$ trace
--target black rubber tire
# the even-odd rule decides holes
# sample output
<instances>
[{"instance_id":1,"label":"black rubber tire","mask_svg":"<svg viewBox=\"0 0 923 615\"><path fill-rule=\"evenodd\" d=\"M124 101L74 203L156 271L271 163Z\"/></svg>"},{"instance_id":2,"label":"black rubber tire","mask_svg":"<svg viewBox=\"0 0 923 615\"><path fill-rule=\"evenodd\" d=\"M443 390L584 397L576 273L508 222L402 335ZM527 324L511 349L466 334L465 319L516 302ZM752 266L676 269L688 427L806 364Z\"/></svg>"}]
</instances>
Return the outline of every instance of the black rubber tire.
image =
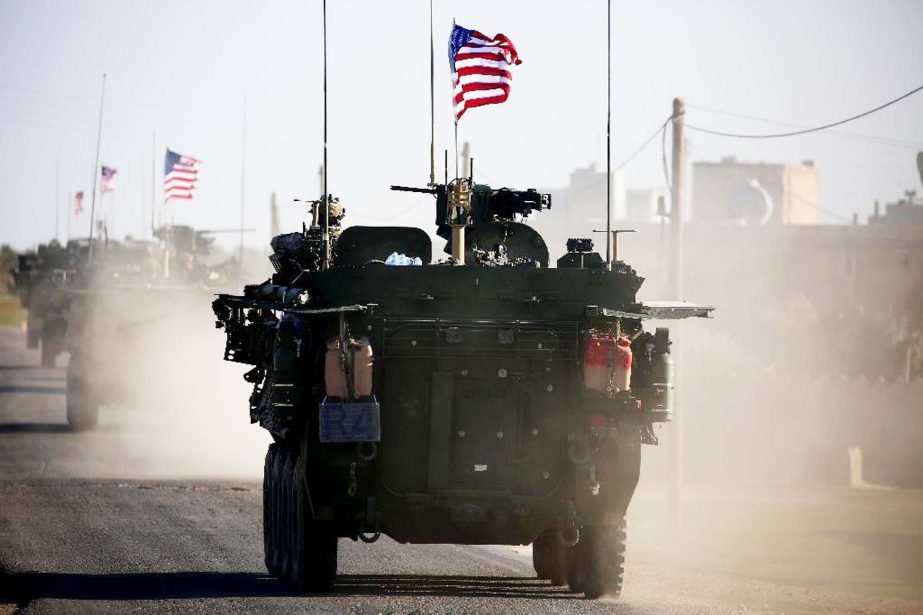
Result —
<instances>
[{"instance_id":1,"label":"black rubber tire","mask_svg":"<svg viewBox=\"0 0 923 615\"><path fill-rule=\"evenodd\" d=\"M41 367L46 368L52 368L56 367L56 360L60 350L56 342L49 339L42 340L41 349Z\"/></svg>"},{"instance_id":2,"label":"black rubber tire","mask_svg":"<svg viewBox=\"0 0 923 615\"><path fill-rule=\"evenodd\" d=\"M264 564L268 572L272 573L272 563L274 556L274 544L272 540L271 533L272 524L271 521L274 509L272 505L271 488L271 482L272 470L278 450L278 445L274 443L269 445L265 459L264 466L263 489L263 530L264 552Z\"/></svg>"},{"instance_id":3,"label":"black rubber tire","mask_svg":"<svg viewBox=\"0 0 923 615\"><path fill-rule=\"evenodd\" d=\"M270 574L277 577L281 577L282 565L282 551L283 539L282 516L282 486L281 475L284 464L285 450L281 447L272 464L270 480L271 484L270 488L271 508L270 527L271 539L273 547L272 552L272 558L268 567Z\"/></svg>"},{"instance_id":4,"label":"black rubber tire","mask_svg":"<svg viewBox=\"0 0 923 615\"><path fill-rule=\"evenodd\" d=\"M300 591L313 592L325 592L331 589L337 573L337 537L312 519L308 504L309 500L303 476L303 467L298 462L298 455L283 444L272 444L267 452L264 468L264 561L270 574L286 581Z\"/></svg>"},{"instance_id":5,"label":"black rubber tire","mask_svg":"<svg viewBox=\"0 0 923 615\"><path fill-rule=\"evenodd\" d=\"M581 530L581 535L580 540L574 547L566 549L565 554L565 572L566 582L570 590L577 593L583 593L586 585L588 557L587 554L587 542L584 530Z\"/></svg>"},{"instance_id":6,"label":"black rubber tire","mask_svg":"<svg viewBox=\"0 0 923 615\"><path fill-rule=\"evenodd\" d=\"M622 590L625 558L626 528L624 517L619 525L590 527L584 528L584 537L580 542L586 541L584 552L586 561L584 582L582 590L587 598L596 599L603 597L617 598Z\"/></svg>"},{"instance_id":7,"label":"black rubber tire","mask_svg":"<svg viewBox=\"0 0 923 615\"><path fill-rule=\"evenodd\" d=\"M549 528L536 538L533 544L533 564L538 578L548 580L554 585L566 585L566 568L567 548L559 541L556 528Z\"/></svg>"},{"instance_id":8,"label":"black rubber tire","mask_svg":"<svg viewBox=\"0 0 923 615\"><path fill-rule=\"evenodd\" d=\"M551 540L555 540L554 530L551 528L544 530L533 542L532 547L532 553L533 567L536 573L538 579L546 580L551 578Z\"/></svg>"},{"instance_id":9,"label":"black rubber tire","mask_svg":"<svg viewBox=\"0 0 923 615\"><path fill-rule=\"evenodd\" d=\"M41 332L39 327L33 318L27 316L26 323L26 343L28 349L36 349L39 345L41 337Z\"/></svg>"},{"instance_id":10,"label":"black rubber tire","mask_svg":"<svg viewBox=\"0 0 923 615\"><path fill-rule=\"evenodd\" d=\"M66 322L59 318L50 318L45 320L42 337L41 348L41 367L50 368L56 367L56 360L58 356L64 349L64 344L66 332Z\"/></svg>"},{"instance_id":11,"label":"black rubber tire","mask_svg":"<svg viewBox=\"0 0 923 615\"><path fill-rule=\"evenodd\" d=\"M281 520L282 536L281 561L279 576L285 579L290 579L292 574L292 557L294 549L295 527L294 529L295 507L292 476L294 456L290 451L286 451L281 477L282 511Z\"/></svg>"},{"instance_id":12,"label":"black rubber tire","mask_svg":"<svg viewBox=\"0 0 923 615\"><path fill-rule=\"evenodd\" d=\"M66 381L66 418L72 430L79 431L90 429L98 425L99 405L84 380L82 365L79 356L75 354L71 358L67 368Z\"/></svg>"}]
</instances>

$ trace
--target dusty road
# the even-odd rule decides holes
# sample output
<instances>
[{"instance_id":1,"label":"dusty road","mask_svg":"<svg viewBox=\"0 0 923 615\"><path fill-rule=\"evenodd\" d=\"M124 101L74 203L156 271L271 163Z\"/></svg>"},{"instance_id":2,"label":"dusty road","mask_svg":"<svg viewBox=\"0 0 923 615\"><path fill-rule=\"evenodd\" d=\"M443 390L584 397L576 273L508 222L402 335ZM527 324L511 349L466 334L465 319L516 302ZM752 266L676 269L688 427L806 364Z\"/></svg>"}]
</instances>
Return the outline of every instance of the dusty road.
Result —
<instances>
[{"instance_id":1,"label":"dusty road","mask_svg":"<svg viewBox=\"0 0 923 615\"><path fill-rule=\"evenodd\" d=\"M277 612L736 613L923 613L923 496L917 493L831 489L816 491L690 489L683 540L668 539L664 501L656 487L646 483L630 513L627 587L619 602L590 602L533 578L528 547L402 546L384 538L373 546L341 540L339 578L333 593L322 597L295 596L264 574L261 550L259 473L266 439L258 428L247 426L243 408L227 408L227 432L193 437L188 432L201 433L194 417L178 420L189 408L173 408L163 413L122 408L104 409L99 430L74 435L64 427L64 369L39 370L37 353L25 350L21 332L0 329L0 612Z\"/></svg>"}]
</instances>

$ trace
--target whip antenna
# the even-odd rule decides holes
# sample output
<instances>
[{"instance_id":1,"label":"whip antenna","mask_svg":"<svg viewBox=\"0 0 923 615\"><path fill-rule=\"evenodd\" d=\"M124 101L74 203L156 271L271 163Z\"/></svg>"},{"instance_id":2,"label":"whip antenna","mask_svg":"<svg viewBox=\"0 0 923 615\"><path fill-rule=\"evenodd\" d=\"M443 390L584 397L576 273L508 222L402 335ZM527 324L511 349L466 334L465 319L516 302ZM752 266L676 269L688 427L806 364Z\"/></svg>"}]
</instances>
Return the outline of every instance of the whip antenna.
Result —
<instances>
[{"instance_id":1,"label":"whip antenna","mask_svg":"<svg viewBox=\"0 0 923 615\"><path fill-rule=\"evenodd\" d=\"M611 200L612 192L611 153L611 0L607 0L607 131L607 163L606 167L607 181L607 189L606 202L607 206L606 225L606 263L607 269L611 270L613 261L612 246L613 235L611 218L612 214L612 207Z\"/></svg>"},{"instance_id":2,"label":"whip antenna","mask_svg":"<svg viewBox=\"0 0 923 615\"><path fill-rule=\"evenodd\" d=\"M327 96L327 33L326 0L322 1L323 20L323 179L323 193L320 201L324 208L323 225L323 237L324 247L322 264L324 269L329 267L330 242L329 237L329 196L327 175L328 163L327 159L328 141Z\"/></svg>"}]
</instances>

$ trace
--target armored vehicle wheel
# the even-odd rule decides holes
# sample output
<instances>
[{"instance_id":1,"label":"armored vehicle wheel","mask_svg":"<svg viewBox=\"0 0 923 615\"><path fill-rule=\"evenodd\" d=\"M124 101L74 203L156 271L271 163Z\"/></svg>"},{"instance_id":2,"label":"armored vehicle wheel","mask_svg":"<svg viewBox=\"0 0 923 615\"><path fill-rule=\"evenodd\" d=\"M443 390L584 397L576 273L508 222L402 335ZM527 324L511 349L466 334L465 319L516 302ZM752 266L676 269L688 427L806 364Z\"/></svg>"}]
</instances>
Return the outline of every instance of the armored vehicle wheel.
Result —
<instances>
[{"instance_id":1,"label":"armored vehicle wheel","mask_svg":"<svg viewBox=\"0 0 923 615\"><path fill-rule=\"evenodd\" d=\"M41 363L42 367L55 367L57 357L64 349L64 339L66 331L66 323L58 319L47 319L44 324L41 345Z\"/></svg>"},{"instance_id":2,"label":"armored vehicle wheel","mask_svg":"<svg viewBox=\"0 0 923 615\"><path fill-rule=\"evenodd\" d=\"M533 565L538 578L550 580L553 585L564 585L566 581L566 549L558 538L556 528L548 528L536 538L533 544Z\"/></svg>"},{"instance_id":3,"label":"armored vehicle wheel","mask_svg":"<svg viewBox=\"0 0 923 615\"><path fill-rule=\"evenodd\" d=\"M308 506L308 496L303 478L303 470L296 464L291 480L291 485L293 521L291 529L292 541L292 560L290 580L299 589L312 592L327 592L332 587L337 571L337 537L324 529L321 524L312 519Z\"/></svg>"},{"instance_id":4,"label":"armored vehicle wheel","mask_svg":"<svg viewBox=\"0 0 923 615\"><path fill-rule=\"evenodd\" d=\"M53 347L53 344L43 341L41 348L41 367L46 368L55 367L56 363L55 358L56 360L57 353Z\"/></svg>"},{"instance_id":5,"label":"armored vehicle wheel","mask_svg":"<svg viewBox=\"0 0 923 615\"><path fill-rule=\"evenodd\" d=\"M585 526L581 533L581 540L575 548L568 564L568 584L573 591L584 593L587 598L595 599L603 596L618 597L622 588L625 554L626 527L624 517L618 526Z\"/></svg>"},{"instance_id":6,"label":"armored vehicle wheel","mask_svg":"<svg viewBox=\"0 0 923 615\"><path fill-rule=\"evenodd\" d=\"M273 559L274 545L271 534L272 524L270 521L272 513L274 509L271 504L271 487L272 483L271 478L272 468L274 464L276 455L278 454L278 446L274 443L269 445L265 459L264 466L263 495L263 529L264 551L264 564L269 572L273 575Z\"/></svg>"},{"instance_id":7,"label":"armored vehicle wheel","mask_svg":"<svg viewBox=\"0 0 923 615\"><path fill-rule=\"evenodd\" d=\"M39 345L41 332L39 328L32 318L27 317L26 324L26 340L28 349L36 349Z\"/></svg>"},{"instance_id":8,"label":"armored vehicle wheel","mask_svg":"<svg viewBox=\"0 0 923 615\"><path fill-rule=\"evenodd\" d=\"M300 590L314 592L329 591L336 576L337 562L337 537L327 531L312 519L309 508L303 468L299 463L298 455L283 444L271 444L267 453L264 468L264 558L267 569L272 575L289 582Z\"/></svg>"},{"instance_id":9,"label":"armored vehicle wheel","mask_svg":"<svg viewBox=\"0 0 923 615\"><path fill-rule=\"evenodd\" d=\"M41 344L41 366L45 368L52 368L56 367L56 361L57 357L62 351L60 344L60 340L45 338Z\"/></svg>"},{"instance_id":10,"label":"armored vehicle wheel","mask_svg":"<svg viewBox=\"0 0 923 615\"><path fill-rule=\"evenodd\" d=\"M85 381L82 372L82 362L77 354L73 354L68 365L66 377L66 416L69 424L73 430L83 430L95 427L98 421L99 405Z\"/></svg>"},{"instance_id":11,"label":"armored vehicle wheel","mask_svg":"<svg viewBox=\"0 0 923 615\"><path fill-rule=\"evenodd\" d=\"M268 571L274 576L281 577L284 544L283 539L282 512L283 512L281 475L286 455L285 449L280 445L269 469L270 473L269 481L270 499L270 514L268 518L271 546L269 562L267 566Z\"/></svg>"}]
</instances>

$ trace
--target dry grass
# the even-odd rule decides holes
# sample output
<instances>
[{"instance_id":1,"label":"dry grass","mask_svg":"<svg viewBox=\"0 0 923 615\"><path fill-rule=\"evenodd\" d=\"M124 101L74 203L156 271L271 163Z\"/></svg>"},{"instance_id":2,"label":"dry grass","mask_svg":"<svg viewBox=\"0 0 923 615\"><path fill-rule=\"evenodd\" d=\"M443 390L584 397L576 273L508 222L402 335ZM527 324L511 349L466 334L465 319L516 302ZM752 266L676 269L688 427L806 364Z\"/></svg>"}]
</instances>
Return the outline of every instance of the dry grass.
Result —
<instances>
[{"instance_id":1,"label":"dry grass","mask_svg":"<svg viewBox=\"0 0 923 615\"><path fill-rule=\"evenodd\" d=\"M24 319L25 315L18 298L10 295L0 295L0 327L19 327Z\"/></svg>"}]
</instances>

